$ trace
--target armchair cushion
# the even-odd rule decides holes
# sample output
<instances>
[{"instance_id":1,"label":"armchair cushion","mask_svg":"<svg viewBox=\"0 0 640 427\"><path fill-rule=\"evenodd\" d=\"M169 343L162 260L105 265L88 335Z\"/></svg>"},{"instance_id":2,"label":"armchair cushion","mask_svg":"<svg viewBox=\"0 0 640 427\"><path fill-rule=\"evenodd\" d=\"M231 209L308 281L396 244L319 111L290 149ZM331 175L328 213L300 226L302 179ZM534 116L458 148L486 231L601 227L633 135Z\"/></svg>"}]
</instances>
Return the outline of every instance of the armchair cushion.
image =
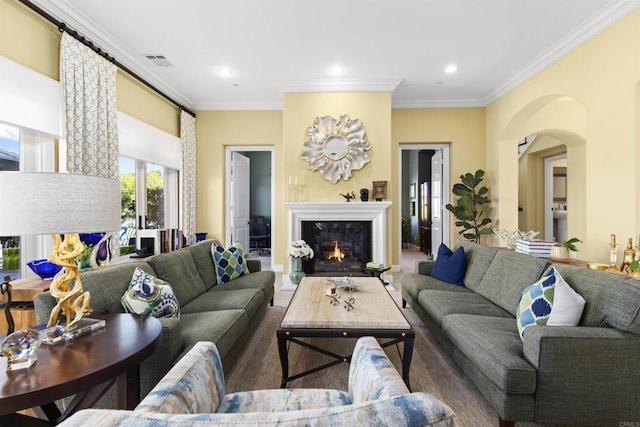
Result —
<instances>
[{"instance_id":1,"label":"armchair cushion","mask_svg":"<svg viewBox=\"0 0 640 427\"><path fill-rule=\"evenodd\" d=\"M276 389L249 391L233 393L225 395L218 408L218 413L274 412L295 411L340 406L351 404L351 399L348 393L340 390L324 389L293 389Z\"/></svg>"}]
</instances>

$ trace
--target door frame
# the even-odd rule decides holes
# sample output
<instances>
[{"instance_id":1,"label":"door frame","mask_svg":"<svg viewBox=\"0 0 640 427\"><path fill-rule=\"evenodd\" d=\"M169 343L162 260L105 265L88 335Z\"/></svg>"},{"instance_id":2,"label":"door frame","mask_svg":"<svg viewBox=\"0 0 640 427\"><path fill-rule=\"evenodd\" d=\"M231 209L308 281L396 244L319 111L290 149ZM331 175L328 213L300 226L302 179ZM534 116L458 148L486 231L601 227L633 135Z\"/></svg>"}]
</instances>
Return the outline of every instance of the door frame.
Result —
<instances>
[{"instance_id":1,"label":"door frame","mask_svg":"<svg viewBox=\"0 0 640 427\"><path fill-rule=\"evenodd\" d=\"M545 239L550 240L554 239L553 230L553 170L552 163L557 160L567 159L567 152L555 155L544 158L544 214L544 219Z\"/></svg>"},{"instance_id":2,"label":"door frame","mask_svg":"<svg viewBox=\"0 0 640 427\"><path fill-rule=\"evenodd\" d=\"M225 228L225 246L229 246L231 242L232 219L230 210L231 206L230 193L231 195L231 185L229 177L231 176L231 168L232 164L231 159L233 152L249 152L266 151L271 153L270 159L271 173L270 187L271 195L271 204L270 208L271 214L271 235L274 236L277 231L277 221L274 221L274 191L275 189L273 176L274 168L274 146L240 146L230 145L225 147L225 216L224 220ZM271 238L271 254L275 253L275 239Z\"/></svg>"},{"instance_id":3,"label":"door frame","mask_svg":"<svg viewBox=\"0 0 640 427\"><path fill-rule=\"evenodd\" d=\"M442 143L400 143L398 147L398 178L397 191L399 202L396 210L398 214L398 218L402 218L402 206L404 201L402 197L402 151L409 151L433 150L442 152L443 159L442 196L442 204L441 208L442 214L442 231L443 229L442 241L445 245L450 246L450 219L445 207L450 201L450 166L450 144ZM398 220L397 229L399 238L397 243L398 245L399 262L401 265L402 249L402 223Z\"/></svg>"}]
</instances>

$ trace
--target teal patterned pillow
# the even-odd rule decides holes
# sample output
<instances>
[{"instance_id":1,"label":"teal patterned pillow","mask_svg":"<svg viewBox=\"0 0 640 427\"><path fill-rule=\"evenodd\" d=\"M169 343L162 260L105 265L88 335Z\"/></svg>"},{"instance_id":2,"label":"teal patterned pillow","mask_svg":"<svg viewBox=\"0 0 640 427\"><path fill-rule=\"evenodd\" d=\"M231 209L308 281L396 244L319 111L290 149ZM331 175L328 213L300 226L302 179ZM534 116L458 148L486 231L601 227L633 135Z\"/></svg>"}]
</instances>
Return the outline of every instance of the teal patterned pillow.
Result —
<instances>
[{"instance_id":1,"label":"teal patterned pillow","mask_svg":"<svg viewBox=\"0 0 640 427\"><path fill-rule=\"evenodd\" d=\"M242 245L237 240L227 249L215 242L212 243L211 251L215 265L218 284L222 284L227 283L236 278L250 273L246 261L244 257Z\"/></svg>"},{"instance_id":2,"label":"teal patterned pillow","mask_svg":"<svg viewBox=\"0 0 640 427\"><path fill-rule=\"evenodd\" d=\"M127 290L121 299L121 303L126 312L144 315L151 315L157 318L180 318L180 312L179 304L170 285L166 282L151 275L136 267L129 286Z\"/></svg>"},{"instance_id":3,"label":"teal patterned pillow","mask_svg":"<svg viewBox=\"0 0 640 427\"><path fill-rule=\"evenodd\" d=\"M551 268L542 278L535 283L527 287L523 292L516 311L516 317L519 334L521 339L524 340L524 330L531 325L545 326L549 319L552 309L554 298L556 279L555 269Z\"/></svg>"}]
</instances>

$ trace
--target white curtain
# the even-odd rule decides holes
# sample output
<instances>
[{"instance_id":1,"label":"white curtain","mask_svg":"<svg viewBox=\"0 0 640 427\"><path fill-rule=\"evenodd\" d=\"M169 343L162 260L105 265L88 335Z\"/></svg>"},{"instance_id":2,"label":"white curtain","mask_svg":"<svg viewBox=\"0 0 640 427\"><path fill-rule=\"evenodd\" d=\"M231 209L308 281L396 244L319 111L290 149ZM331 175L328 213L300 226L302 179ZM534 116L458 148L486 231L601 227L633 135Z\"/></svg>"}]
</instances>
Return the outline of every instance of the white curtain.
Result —
<instances>
[{"instance_id":1,"label":"white curtain","mask_svg":"<svg viewBox=\"0 0 640 427\"><path fill-rule=\"evenodd\" d=\"M182 145L182 157L183 161L182 170L182 227L183 233L189 245L195 243L196 223L196 132L195 128L196 118L182 110L181 115L181 127L180 134Z\"/></svg>"},{"instance_id":2,"label":"white curtain","mask_svg":"<svg viewBox=\"0 0 640 427\"><path fill-rule=\"evenodd\" d=\"M66 33L63 33L60 52L61 81L63 86L66 122L67 168L69 172L113 178L119 178L117 110L116 105L116 77L117 67Z\"/></svg>"}]
</instances>

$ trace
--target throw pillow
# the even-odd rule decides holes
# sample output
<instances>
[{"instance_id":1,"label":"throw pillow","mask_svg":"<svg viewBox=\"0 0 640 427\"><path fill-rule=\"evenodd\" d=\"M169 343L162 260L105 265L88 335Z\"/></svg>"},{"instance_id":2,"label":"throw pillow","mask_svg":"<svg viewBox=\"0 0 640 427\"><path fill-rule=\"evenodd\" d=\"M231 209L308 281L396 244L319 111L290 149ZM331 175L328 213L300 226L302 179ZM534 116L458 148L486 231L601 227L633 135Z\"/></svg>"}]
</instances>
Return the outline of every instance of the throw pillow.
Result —
<instances>
[{"instance_id":1,"label":"throw pillow","mask_svg":"<svg viewBox=\"0 0 640 427\"><path fill-rule=\"evenodd\" d=\"M127 290L121 299L121 304L126 312L144 315L151 315L157 318L180 318L180 312L179 304L170 285L166 282L147 273L140 268L136 267L129 286Z\"/></svg>"},{"instance_id":2,"label":"throw pillow","mask_svg":"<svg viewBox=\"0 0 640 427\"><path fill-rule=\"evenodd\" d=\"M579 323L585 303L584 299L571 288L557 270L552 267L540 280L526 288L523 292L516 311L516 320L520 338L524 341L524 332L526 328L533 325L544 326L575 326Z\"/></svg>"},{"instance_id":3,"label":"throw pillow","mask_svg":"<svg viewBox=\"0 0 640 427\"><path fill-rule=\"evenodd\" d=\"M212 243L211 251L215 267L218 284L222 284L227 283L234 279L250 273L243 253L243 249L240 242L236 241L227 249L215 242Z\"/></svg>"},{"instance_id":4,"label":"throw pillow","mask_svg":"<svg viewBox=\"0 0 640 427\"><path fill-rule=\"evenodd\" d=\"M451 251L445 244L441 244L438 250L438 254L431 271L431 276L437 279L460 286L464 286L463 279L466 269L466 258L463 247L459 247L455 252Z\"/></svg>"}]
</instances>

